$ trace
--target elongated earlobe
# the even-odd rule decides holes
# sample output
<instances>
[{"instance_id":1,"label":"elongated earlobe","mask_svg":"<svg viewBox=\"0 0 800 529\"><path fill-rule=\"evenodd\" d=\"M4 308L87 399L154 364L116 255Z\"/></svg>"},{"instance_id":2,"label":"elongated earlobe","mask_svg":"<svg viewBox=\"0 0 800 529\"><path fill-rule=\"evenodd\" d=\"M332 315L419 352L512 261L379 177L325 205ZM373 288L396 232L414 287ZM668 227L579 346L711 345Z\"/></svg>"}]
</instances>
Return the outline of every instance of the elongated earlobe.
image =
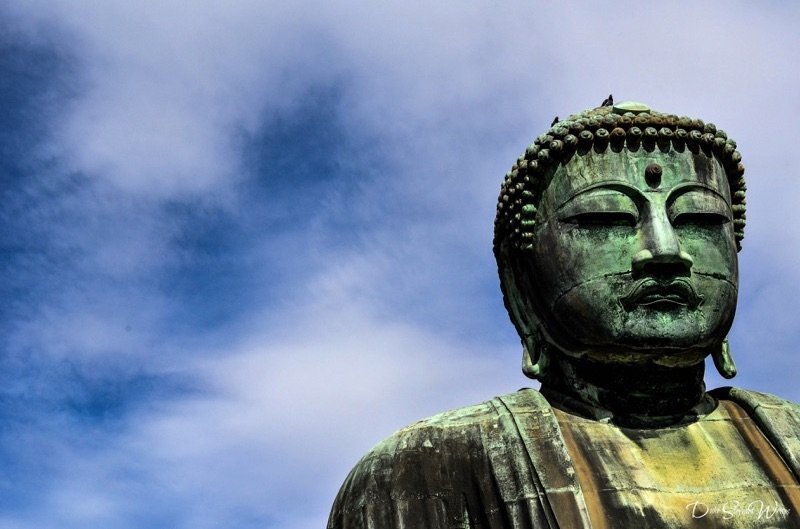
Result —
<instances>
[{"instance_id":1,"label":"elongated earlobe","mask_svg":"<svg viewBox=\"0 0 800 529\"><path fill-rule=\"evenodd\" d=\"M540 333L534 334L526 334L522 341L523 350L522 365L522 371L528 378L542 380L546 372L549 361L547 350L547 346Z\"/></svg>"},{"instance_id":2,"label":"elongated earlobe","mask_svg":"<svg viewBox=\"0 0 800 529\"><path fill-rule=\"evenodd\" d=\"M726 337L719 347L712 354L712 358L717 369L721 376L727 379L731 379L736 375L737 371L736 367L731 355L728 340Z\"/></svg>"}]
</instances>

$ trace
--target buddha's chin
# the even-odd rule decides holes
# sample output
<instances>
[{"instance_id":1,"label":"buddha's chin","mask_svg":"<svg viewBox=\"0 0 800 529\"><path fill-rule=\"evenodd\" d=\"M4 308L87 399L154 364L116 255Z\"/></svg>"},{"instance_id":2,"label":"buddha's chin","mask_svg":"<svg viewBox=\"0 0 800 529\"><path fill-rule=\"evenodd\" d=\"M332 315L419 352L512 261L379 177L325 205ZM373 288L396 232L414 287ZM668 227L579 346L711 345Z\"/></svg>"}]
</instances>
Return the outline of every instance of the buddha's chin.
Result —
<instances>
[{"instance_id":1,"label":"buddha's chin","mask_svg":"<svg viewBox=\"0 0 800 529\"><path fill-rule=\"evenodd\" d=\"M649 325L647 319L637 321L635 325L619 327L595 328L599 333L582 342L573 342L561 348L571 356L585 357L595 360L625 364L643 364L670 366L690 366L702 361L719 345L726 335L730 325L725 322L715 320L714 325L708 325L707 319L688 316L678 321L675 325L656 327Z\"/></svg>"},{"instance_id":2,"label":"buddha's chin","mask_svg":"<svg viewBox=\"0 0 800 529\"><path fill-rule=\"evenodd\" d=\"M643 366L654 365L679 368L693 366L702 362L710 353L710 349L704 349L698 348L686 350L628 350L621 348L614 351L605 350L601 351L589 350L578 353L566 353L570 356L581 357L599 363L625 365L639 365Z\"/></svg>"},{"instance_id":3,"label":"buddha's chin","mask_svg":"<svg viewBox=\"0 0 800 529\"><path fill-rule=\"evenodd\" d=\"M658 318L635 318L632 325L606 327L595 324L592 335L579 336L575 331L563 340L559 340L558 334L550 336L553 343L568 356L591 359L598 362L632 365L659 365L671 367L687 367L702 362L719 345L726 335L732 319L709 321L703 314L686 314L677 318L672 313L672 325L654 326Z\"/></svg>"}]
</instances>

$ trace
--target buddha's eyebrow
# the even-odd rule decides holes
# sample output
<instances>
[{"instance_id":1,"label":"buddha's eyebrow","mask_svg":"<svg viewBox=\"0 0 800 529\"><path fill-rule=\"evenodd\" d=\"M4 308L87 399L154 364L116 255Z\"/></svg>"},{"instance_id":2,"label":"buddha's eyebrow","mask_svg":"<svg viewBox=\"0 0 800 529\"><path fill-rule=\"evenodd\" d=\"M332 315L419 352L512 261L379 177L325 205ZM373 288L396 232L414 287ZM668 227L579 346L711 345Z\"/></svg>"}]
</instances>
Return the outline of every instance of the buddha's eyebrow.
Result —
<instances>
[{"instance_id":1,"label":"buddha's eyebrow","mask_svg":"<svg viewBox=\"0 0 800 529\"><path fill-rule=\"evenodd\" d=\"M600 189L616 191L626 195L638 204L645 200L643 193L638 189L625 181L619 180L608 180L602 182L591 184L575 191L566 199L555 208L558 210L574 199L583 194Z\"/></svg>"},{"instance_id":2,"label":"buddha's eyebrow","mask_svg":"<svg viewBox=\"0 0 800 529\"><path fill-rule=\"evenodd\" d=\"M709 192L719 197L727 204L729 204L729 200L718 190L706 184L698 182L685 182L674 187L670 192L665 203L669 204L671 203L680 196L691 191L698 191Z\"/></svg>"}]
</instances>

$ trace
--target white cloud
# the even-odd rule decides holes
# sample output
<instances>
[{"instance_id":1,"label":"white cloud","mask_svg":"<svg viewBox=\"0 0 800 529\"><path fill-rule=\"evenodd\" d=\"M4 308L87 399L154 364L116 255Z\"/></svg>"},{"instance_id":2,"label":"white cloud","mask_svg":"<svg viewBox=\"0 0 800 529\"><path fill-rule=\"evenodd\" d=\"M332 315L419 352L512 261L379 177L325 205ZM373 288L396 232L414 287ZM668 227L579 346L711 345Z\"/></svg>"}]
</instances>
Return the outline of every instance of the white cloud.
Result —
<instances>
[{"instance_id":1,"label":"white cloud","mask_svg":"<svg viewBox=\"0 0 800 529\"><path fill-rule=\"evenodd\" d=\"M310 84L329 81L337 63L318 56L323 50L324 28L314 28L302 4L267 5L255 2L229 4L165 2L109 3L42 1L15 7L46 28L56 27L68 36L84 76L80 93L67 110L63 123L57 125L62 156L72 169L113 183L124 190L158 196L216 191L237 180L242 169L238 155L240 133L252 133L269 113L299 104L297 99Z\"/></svg>"}]
</instances>

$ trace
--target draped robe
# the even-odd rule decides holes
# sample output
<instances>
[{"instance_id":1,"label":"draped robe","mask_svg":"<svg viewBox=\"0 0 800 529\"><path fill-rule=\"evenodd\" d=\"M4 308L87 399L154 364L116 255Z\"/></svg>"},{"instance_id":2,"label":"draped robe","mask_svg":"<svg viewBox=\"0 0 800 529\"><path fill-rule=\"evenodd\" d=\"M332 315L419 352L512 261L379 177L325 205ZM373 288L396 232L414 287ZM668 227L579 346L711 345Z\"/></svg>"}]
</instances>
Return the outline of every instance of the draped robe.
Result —
<instances>
[{"instance_id":1,"label":"draped robe","mask_svg":"<svg viewBox=\"0 0 800 529\"><path fill-rule=\"evenodd\" d=\"M563 411L555 411L538 391L525 389L473 406L454 410L417 422L393 434L368 453L349 474L336 499L328 523L328 529L438 529L453 528L528 529L553 528L575 529L607 527L599 494L596 477L614 479L597 473L614 473L614 469L586 468L586 461L591 459L591 442L576 447L573 439L564 439ZM710 393L727 409L742 410L729 416L735 426L755 439L752 449L764 466L779 469L782 482L773 484L783 510L768 520L756 519L754 512L736 511L731 518L720 509L707 516L687 506L685 526L660 515L658 505L642 505L624 512L637 520L636 528L704 527L800 527L800 412L800 406L770 395L734 388L723 388ZM689 435L675 457L698 453ZM643 438L655 435L650 431L632 432ZM689 428L684 424L672 428ZM722 520L733 520L727 526Z\"/></svg>"}]
</instances>

